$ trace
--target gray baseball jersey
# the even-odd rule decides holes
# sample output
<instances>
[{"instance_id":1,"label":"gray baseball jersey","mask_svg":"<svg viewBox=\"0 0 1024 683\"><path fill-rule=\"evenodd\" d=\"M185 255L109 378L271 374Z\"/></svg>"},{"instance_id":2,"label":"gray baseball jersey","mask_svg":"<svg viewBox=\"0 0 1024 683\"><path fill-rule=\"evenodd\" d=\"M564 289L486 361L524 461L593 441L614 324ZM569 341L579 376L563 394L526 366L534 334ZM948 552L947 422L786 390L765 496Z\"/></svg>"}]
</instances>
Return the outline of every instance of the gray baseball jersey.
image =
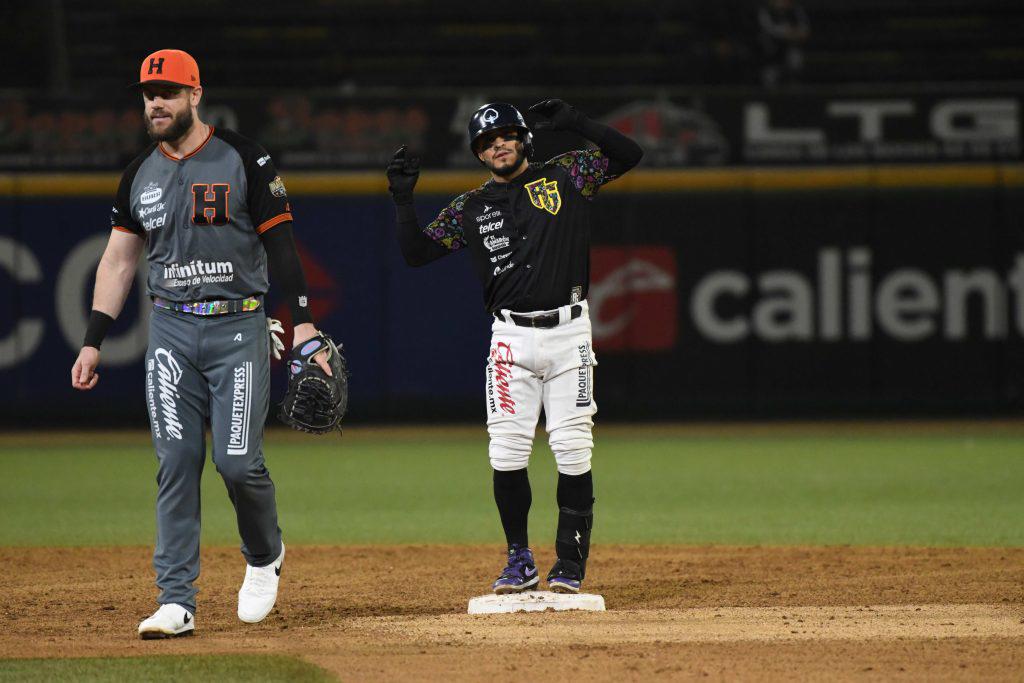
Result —
<instances>
[{"instance_id":1,"label":"gray baseball jersey","mask_svg":"<svg viewBox=\"0 0 1024 683\"><path fill-rule=\"evenodd\" d=\"M146 238L149 265L148 294L179 302L218 299L236 299L265 294L268 287L267 256L258 234L292 218L286 192L268 153L256 143L230 130L210 128L210 136L193 152L180 160L167 155L156 142L129 165L122 178L111 214L111 228Z\"/></svg>"}]
</instances>

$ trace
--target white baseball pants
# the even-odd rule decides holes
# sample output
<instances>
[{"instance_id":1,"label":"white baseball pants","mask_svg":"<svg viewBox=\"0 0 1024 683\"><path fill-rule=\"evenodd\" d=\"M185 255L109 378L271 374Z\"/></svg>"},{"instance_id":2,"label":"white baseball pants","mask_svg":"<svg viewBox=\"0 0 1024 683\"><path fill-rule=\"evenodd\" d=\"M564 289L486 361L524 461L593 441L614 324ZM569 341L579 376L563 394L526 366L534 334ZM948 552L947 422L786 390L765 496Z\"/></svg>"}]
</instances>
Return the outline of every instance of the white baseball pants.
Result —
<instances>
[{"instance_id":1,"label":"white baseball pants","mask_svg":"<svg viewBox=\"0 0 1024 683\"><path fill-rule=\"evenodd\" d=\"M560 473L580 476L591 469L593 415L597 409L593 394L593 367L598 364L592 348L592 333L587 304L583 300L581 317L570 319L570 305L559 309L560 325L547 329L520 326L496 318L492 326L492 338L486 371L486 392L490 463L495 470L509 471L527 468L537 423L543 405L549 441ZM507 321L509 311L501 311Z\"/></svg>"}]
</instances>

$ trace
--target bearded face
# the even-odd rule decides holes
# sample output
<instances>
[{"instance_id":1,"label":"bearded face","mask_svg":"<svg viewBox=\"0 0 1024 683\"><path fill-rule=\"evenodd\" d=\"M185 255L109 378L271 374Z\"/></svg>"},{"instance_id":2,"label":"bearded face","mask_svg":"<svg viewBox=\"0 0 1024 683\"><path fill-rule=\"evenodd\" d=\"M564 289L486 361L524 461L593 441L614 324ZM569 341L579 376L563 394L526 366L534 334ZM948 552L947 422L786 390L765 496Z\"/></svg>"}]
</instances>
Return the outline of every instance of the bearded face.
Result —
<instances>
[{"instance_id":1,"label":"bearded face","mask_svg":"<svg viewBox=\"0 0 1024 683\"><path fill-rule=\"evenodd\" d=\"M195 123L189 96L191 88L153 87L147 86L144 90L145 107L143 117L147 133L152 140L158 142L178 140L186 135Z\"/></svg>"},{"instance_id":2,"label":"bearded face","mask_svg":"<svg viewBox=\"0 0 1024 683\"><path fill-rule=\"evenodd\" d=\"M152 140L157 142L177 140L183 137L193 127L194 119L192 111L190 107L181 111L173 113L159 111L155 116L147 112L144 116L147 133Z\"/></svg>"}]
</instances>

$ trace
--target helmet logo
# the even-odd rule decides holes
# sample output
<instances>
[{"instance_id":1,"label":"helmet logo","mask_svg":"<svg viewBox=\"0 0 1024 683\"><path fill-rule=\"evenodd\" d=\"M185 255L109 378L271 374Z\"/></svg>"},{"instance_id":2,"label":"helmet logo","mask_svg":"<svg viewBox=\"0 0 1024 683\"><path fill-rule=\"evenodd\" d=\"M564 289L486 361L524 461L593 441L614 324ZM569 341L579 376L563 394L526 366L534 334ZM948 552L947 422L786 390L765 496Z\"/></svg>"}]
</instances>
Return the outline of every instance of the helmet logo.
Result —
<instances>
[{"instance_id":1,"label":"helmet logo","mask_svg":"<svg viewBox=\"0 0 1024 683\"><path fill-rule=\"evenodd\" d=\"M500 114L493 108L489 108L484 111L482 116L482 120L487 124L491 124L497 120Z\"/></svg>"}]
</instances>

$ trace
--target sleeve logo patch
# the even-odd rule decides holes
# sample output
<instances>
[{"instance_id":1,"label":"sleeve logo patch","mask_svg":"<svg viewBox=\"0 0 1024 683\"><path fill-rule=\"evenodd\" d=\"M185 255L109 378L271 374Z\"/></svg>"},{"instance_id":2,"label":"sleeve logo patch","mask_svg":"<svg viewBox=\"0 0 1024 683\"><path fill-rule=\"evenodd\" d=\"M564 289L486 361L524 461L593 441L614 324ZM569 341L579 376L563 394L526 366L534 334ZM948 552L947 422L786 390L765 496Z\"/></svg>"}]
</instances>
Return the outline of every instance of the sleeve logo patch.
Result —
<instances>
[{"instance_id":1,"label":"sleeve logo patch","mask_svg":"<svg viewBox=\"0 0 1024 683\"><path fill-rule=\"evenodd\" d=\"M280 176L276 176L269 184L269 188L272 195L276 197L283 198L287 196L287 193L283 182Z\"/></svg>"},{"instance_id":2,"label":"sleeve logo patch","mask_svg":"<svg viewBox=\"0 0 1024 683\"><path fill-rule=\"evenodd\" d=\"M271 157L269 154L268 154L257 159L257 164L261 167L263 167L266 163L270 161Z\"/></svg>"},{"instance_id":3,"label":"sleeve logo patch","mask_svg":"<svg viewBox=\"0 0 1024 683\"><path fill-rule=\"evenodd\" d=\"M559 194L557 181L549 181L545 177L524 185L533 206L539 209L547 211L552 215L557 215L561 207L561 199Z\"/></svg>"}]
</instances>

